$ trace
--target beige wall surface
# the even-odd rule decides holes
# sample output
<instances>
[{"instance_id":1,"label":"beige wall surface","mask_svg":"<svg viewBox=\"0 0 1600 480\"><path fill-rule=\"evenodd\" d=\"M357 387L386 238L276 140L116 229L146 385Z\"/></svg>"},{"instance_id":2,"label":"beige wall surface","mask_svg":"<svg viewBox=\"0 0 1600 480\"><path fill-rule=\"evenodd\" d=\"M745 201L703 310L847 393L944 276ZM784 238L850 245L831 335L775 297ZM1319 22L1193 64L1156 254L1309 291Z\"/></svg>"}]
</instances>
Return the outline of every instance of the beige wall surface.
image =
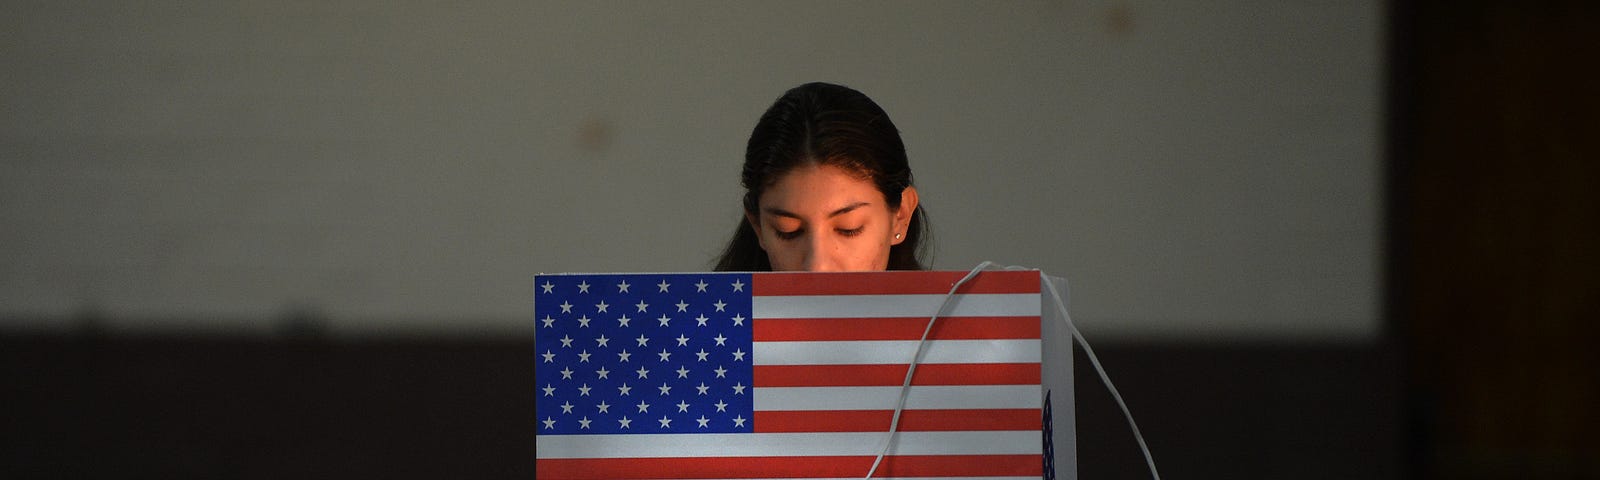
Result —
<instances>
[{"instance_id":1,"label":"beige wall surface","mask_svg":"<svg viewBox=\"0 0 1600 480\"><path fill-rule=\"evenodd\" d=\"M1074 316L1089 335L1194 339L1371 339L1377 335L1380 284L1382 8L1376 0L1351 2L1234 0L1226 2L604 3L580 2L7 2L0 10L0 328L70 328L74 317L93 311L114 330L183 329L266 332L287 312L310 312L340 333L437 332L531 335L531 278L536 272L705 270L738 217L738 166L754 119L786 88L816 79L854 86L884 105L901 129L935 229L937 268L965 270L981 260L1036 267L1071 280Z\"/></svg>"}]
</instances>

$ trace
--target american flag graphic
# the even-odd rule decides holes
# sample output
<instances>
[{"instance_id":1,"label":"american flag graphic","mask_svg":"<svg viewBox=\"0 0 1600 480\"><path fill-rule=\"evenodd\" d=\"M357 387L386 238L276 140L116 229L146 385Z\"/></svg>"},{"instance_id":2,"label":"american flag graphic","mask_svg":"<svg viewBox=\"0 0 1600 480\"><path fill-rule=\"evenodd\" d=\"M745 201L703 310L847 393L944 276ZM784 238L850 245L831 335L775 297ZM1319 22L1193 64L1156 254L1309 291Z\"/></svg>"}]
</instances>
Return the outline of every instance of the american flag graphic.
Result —
<instances>
[{"instance_id":1,"label":"american flag graphic","mask_svg":"<svg viewBox=\"0 0 1600 480\"><path fill-rule=\"evenodd\" d=\"M886 437L906 373L929 318L936 313L950 288L968 272L862 272L854 273L715 273L543 275L536 276L537 478L676 479L861 478L868 472ZM934 327L917 367L892 444L873 478L1040 478L1043 474L1041 374L1040 274L1036 271L986 271L964 284Z\"/></svg>"}]
</instances>

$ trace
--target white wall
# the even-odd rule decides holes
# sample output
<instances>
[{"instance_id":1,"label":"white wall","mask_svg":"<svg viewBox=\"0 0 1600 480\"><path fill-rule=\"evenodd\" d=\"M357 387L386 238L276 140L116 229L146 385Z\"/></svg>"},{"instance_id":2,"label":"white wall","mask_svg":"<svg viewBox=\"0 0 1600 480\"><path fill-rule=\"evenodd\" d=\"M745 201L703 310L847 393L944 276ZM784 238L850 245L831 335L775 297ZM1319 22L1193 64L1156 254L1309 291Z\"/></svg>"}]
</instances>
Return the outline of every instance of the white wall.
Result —
<instances>
[{"instance_id":1,"label":"white wall","mask_svg":"<svg viewBox=\"0 0 1600 480\"><path fill-rule=\"evenodd\" d=\"M1072 280L1075 315L1090 335L1224 339L1265 338L1366 339L1378 334L1382 8L1376 0L1350 2L1236 0L1225 2L879 3L855 4L414 2L46 2L0 5L0 321L12 328L63 327L77 311L98 310L120 331L180 327L266 331L283 311L321 311L338 332L455 331L497 334L526 331L534 272L704 270L734 224L743 144L757 117L784 89L814 79L848 84L878 99L901 128L937 234L936 267L965 270L981 259L1039 267Z\"/></svg>"}]
</instances>

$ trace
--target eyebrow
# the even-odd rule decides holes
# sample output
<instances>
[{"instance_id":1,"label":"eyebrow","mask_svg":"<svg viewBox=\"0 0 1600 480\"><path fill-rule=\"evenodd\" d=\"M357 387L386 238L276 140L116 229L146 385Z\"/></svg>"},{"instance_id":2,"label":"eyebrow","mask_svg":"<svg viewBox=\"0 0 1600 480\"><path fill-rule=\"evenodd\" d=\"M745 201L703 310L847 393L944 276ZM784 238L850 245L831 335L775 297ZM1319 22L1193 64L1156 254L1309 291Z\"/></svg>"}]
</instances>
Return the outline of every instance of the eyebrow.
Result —
<instances>
[{"instance_id":1,"label":"eyebrow","mask_svg":"<svg viewBox=\"0 0 1600 480\"><path fill-rule=\"evenodd\" d=\"M861 207L871 205L867 202L857 202L836 210L828 214L828 218L836 217L848 213ZM779 208L768 207L761 210L766 213L777 216L799 219L803 218L799 215Z\"/></svg>"}]
</instances>

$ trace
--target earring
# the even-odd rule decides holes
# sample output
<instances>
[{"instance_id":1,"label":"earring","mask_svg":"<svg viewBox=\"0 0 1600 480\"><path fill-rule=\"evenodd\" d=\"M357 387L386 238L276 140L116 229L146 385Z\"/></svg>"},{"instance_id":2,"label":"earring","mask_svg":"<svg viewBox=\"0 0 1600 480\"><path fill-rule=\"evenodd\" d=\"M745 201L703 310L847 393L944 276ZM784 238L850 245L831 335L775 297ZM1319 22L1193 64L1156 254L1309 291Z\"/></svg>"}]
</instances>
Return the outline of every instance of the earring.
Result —
<instances>
[{"instance_id":1,"label":"earring","mask_svg":"<svg viewBox=\"0 0 1600 480\"><path fill-rule=\"evenodd\" d=\"M902 234L901 233L897 233L895 236L896 241L902 237Z\"/></svg>"}]
</instances>

